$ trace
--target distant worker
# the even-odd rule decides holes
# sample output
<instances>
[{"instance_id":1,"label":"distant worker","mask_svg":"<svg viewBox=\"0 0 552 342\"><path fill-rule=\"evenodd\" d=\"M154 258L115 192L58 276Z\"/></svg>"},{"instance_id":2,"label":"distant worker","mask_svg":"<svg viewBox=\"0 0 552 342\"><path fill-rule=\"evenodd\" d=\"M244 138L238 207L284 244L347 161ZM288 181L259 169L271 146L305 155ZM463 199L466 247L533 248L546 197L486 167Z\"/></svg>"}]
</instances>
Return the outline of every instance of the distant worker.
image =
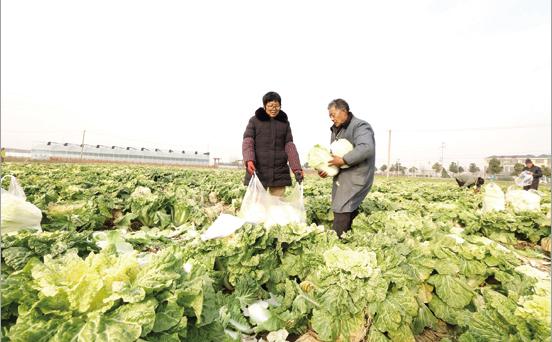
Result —
<instances>
[{"instance_id":1,"label":"distant worker","mask_svg":"<svg viewBox=\"0 0 552 342\"><path fill-rule=\"evenodd\" d=\"M464 188L462 187L470 188L475 185L476 187L476 191L479 191L480 187L484 184L484 179L480 177L478 177L469 172L463 172L456 176L455 179L459 187Z\"/></svg>"},{"instance_id":2,"label":"distant worker","mask_svg":"<svg viewBox=\"0 0 552 342\"><path fill-rule=\"evenodd\" d=\"M298 184L302 182L304 175L296 148L287 114L281 110L281 96L275 92L269 92L262 97L263 107L258 108L250 119L243 136L242 148L243 158L246 168L244 183L247 186L254 172L262 184L273 196L284 196L285 187L291 185L290 168Z\"/></svg>"},{"instance_id":3,"label":"distant worker","mask_svg":"<svg viewBox=\"0 0 552 342\"><path fill-rule=\"evenodd\" d=\"M524 167L523 171L530 171L533 177L533 181L531 185L524 186L524 190L535 189L533 190L538 190L539 183L540 179L543 175L541 168L533 164L532 160L530 159L526 159L525 162L526 167Z\"/></svg>"},{"instance_id":4,"label":"distant worker","mask_svg":"<svg viewBox=\"0 0 552 342\"><path fill-rule=\"evenodd\" d=\"M6 157L6 150L3 146L0 151L0 158L1 162L5 162L4 161Z\"/></svg>"}]
</instances>

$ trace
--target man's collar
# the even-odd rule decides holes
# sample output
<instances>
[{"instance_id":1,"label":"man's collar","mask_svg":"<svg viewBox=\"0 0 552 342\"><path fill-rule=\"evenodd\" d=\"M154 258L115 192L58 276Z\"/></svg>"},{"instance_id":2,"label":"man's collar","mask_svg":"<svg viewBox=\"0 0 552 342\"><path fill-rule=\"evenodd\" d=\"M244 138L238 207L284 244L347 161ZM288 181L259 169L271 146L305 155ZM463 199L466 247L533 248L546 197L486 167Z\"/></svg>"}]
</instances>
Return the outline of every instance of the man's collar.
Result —
<instances>
[{"instance_id":1,"label":"man's collar","mask_svg":"<svg viewBox=\"0 0 552 342\"><path fill-rule=\"evenodd\" d=\"M335 124L330 127L330 128L332 131L337 130L341 130L339 129L344 128L346 129L350 123L353 117L353 113L351 112L349 112L346 121L340 126L339 127L335 126Z\"/></svg>"},{"instance_id":2,"label":"man's collar","mask_svg":"<svg viewBox=\"0 0 552 342\"><path fill-rule=\"evenodd\" d=\"M350 111L348 114L347 120L343 123L342 127L347 128L351 121L353 117L353 115Z\"/></svg>"}]
</instances>

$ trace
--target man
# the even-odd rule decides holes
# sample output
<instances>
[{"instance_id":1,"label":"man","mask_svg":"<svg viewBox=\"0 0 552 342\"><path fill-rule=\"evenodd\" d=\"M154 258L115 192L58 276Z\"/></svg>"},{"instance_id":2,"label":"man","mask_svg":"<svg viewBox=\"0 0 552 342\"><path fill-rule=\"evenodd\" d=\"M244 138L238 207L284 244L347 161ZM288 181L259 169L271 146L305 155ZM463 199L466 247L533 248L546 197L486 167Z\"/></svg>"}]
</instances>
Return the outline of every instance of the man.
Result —
<instances>
[{"instance_id":1,"label":"man","mask_svg":"<svg viewBox=\"0 0 552 342\"><path fill-rule=\"evenodd\" d=\"M472 173L467 172L463 172L456 176L455 179L459 187L465 187L470 188L475 185L476 187L476 192L478 192L481 187L484 183L484 179L483 178L474 176Z\"/></svg>"},{"instance_id":2,"label":"man","mask_svg":"<svg viewBox=\"0 0 552 342\"><path fill-rule=\"evenodd\" d=\"M530 171L533 177L533 181L531 185L525 186L524 185L524 190L535 189L533 190L538 190L539 183L540 179L543 175L541 168L533 164L532 160L530 159L526 159L525 162L526 167L524 167L523 171Z\"/></svg>"},{"instance_id":3,"label":"man","mask_svg":"<svg viewBox=\"0 0 552 342\"><path fill-rule=\"evenodd\" d=\"M328 106L329 116L333 123L331 130L331 142L340 139L346 139L353 145L354 149L342 157L334 156L329 165L340 167L346 165L350 167L342 169L333 179L332 196L332 209L334 213L334 218L332 228L339 237L345 232L351 229L353 220L358 214L358 208L368 193L373 183L375 168L375 146L374 133L370 124L354 116L350 111L347 102L342 99L335 99ZM320 171L319 175L323 178L327 177L327 173Z\"/></svg>"}]
</instances>

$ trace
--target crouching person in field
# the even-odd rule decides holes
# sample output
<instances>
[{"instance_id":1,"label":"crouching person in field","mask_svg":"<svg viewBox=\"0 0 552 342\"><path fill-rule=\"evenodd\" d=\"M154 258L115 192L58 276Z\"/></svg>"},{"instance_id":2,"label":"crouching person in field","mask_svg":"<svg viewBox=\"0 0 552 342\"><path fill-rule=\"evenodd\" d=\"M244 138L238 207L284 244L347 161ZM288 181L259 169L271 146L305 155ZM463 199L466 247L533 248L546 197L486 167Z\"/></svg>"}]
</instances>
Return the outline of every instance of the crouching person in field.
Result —
<instances>
[{"instance_id":1,"label":"crouching person in field","mask_svg":"<svg viewBox=\"0 0 552 342\"><path fill-rule=\"evenodd\" d=\"M479 191L481 187L484 183L484 179L476 176L471 173L467 172L463 172L456 176L455 179L459 187L464 188L462 187L470 188L475 185L475 192L479 192Z\"/></svg>"},{"instance_id":2,"label":"crouching person in field","mask_svg":"<svg viewBox=\"0 0 552 342\"><path fill-rule=\"evenodd\" d=\"M339 237L345 232L351 229L353 220L358 214L358 208L368 193L373 183L375 168L375 141L372 127L366 122L354 116L350 111L347 102L342 99L336 99L329 104L328 109L330 118L333 123L331 130L331 142L340 139L347 139L353 146L353 150L347 153L342 158L334 155L329 164L337 167L348 166L347 168L341 168L339 173L333 178L332 197L332 209L334 213L334 219L332 227ZM323 178L328 177L324 171L318 174Z\"/></svg>"},{"instance_id":3,"label":"crouching person in field","mask_svg":"<svg viewBox=\"0 0 552 342\"><path fill-rule=\"evenodd\" d=\"M293 141L293 136L287 114L281 110L281 96L274 92L269 92L262 97L263 107L258 108L255 113L249 120L243 136L242 149L243 158L246 169L244 184L248 185L254 172L263 185L273 196L284 196L285 187L291 185L290 168L297 182L301 183L304 176L296 147Z\"/></svg>"}]
</instances>

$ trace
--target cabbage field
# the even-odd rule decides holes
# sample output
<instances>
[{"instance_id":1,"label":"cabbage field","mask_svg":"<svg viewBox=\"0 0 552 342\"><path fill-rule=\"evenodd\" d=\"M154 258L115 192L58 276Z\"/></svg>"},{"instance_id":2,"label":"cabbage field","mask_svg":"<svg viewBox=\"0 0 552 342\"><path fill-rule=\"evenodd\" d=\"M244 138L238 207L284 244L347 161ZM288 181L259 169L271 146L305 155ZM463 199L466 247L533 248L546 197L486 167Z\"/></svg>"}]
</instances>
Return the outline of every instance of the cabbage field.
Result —
<instances>
[{"instance_id":1,"label":"cabbage field","mask_svg":"<svg viewBox=\"0 0 552 342\"><path fill-rule=\"evenodd\" d=\"M237 214L246 188L242 185L243 171L102 165L50 164L3 164L2 173L16 176L30 201L42 210L41 232L2 233L1 304L2 341L397 341L550 341L550 258L540 247L541 240L550 234L550 190L542 189L541 211L516 212L508 205L505 211L482 213L483 194L459 188L453 180L378 179L361 207L352 229L340 240L329 228L333 217L330 208L331 181L308 174L303 184L308 224L266 227L247 224L229 237L204 241L199 237L221 213Z\"/></svg>"}]
</instances>

